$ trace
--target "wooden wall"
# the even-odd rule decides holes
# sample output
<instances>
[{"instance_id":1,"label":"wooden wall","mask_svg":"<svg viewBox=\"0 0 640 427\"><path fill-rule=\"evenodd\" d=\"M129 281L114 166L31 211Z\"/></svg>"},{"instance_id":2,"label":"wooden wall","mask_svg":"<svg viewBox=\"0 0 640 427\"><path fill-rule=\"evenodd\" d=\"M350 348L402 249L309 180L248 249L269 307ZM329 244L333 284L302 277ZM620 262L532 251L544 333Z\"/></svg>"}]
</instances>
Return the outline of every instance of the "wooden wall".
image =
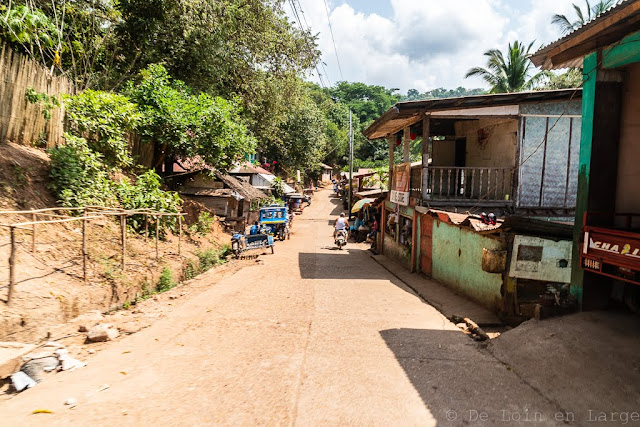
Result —
<instances>
[{"instance_id":1,"label":"wooden wall","mask_svg":"<svg viewBox=\"0 0 640 427\"><path fill-rule=\"evenodd\" d=\"M9 142L31 145L39 139L41 135L46 137L46 144L48 148L55 146L62 138L64 130L63 123L64 112L62 108L55 108L51 111L52 115L50 121L44 118L40 106L28 103L25 96L27 89L31 87L36 91L50 95L70 94L75 93L75 88L71 81L64 77L52 76L40 65L32 61L25 56L14 52L6 43L0 43L0 143Z\"/></svg>"}]
</instances>

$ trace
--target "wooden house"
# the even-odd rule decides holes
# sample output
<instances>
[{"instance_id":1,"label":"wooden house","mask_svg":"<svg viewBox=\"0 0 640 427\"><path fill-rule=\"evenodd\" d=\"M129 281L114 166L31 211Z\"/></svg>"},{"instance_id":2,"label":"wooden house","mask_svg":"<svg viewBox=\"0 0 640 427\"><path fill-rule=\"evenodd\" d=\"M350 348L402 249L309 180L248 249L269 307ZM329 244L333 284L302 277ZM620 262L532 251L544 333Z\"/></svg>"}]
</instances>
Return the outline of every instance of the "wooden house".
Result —
<instances>
[{"instance_id":1,"label":"wooden house","mask_svg":"<svg viewBox=\"0 0 640 427\"><path fill-rule=\"evenodd\" d=\"M422 135L422 172L413 173L410 188L412 195L411 204L442 209L472 211L491 210L530 213L543 216L572 216L576 201L578 157L580 146L581 110L581 89L485 95L398 103L374 122L363 134L370 139L388 138L392 166L395 145L402 145L404 161L409 163L409 148L412 140Z\"/></svg>"},{"instance_id":2,"label":"wooden house","mask_svg":"<svg viewBox=\"0 0 640 427\"><path fill-rule=\"evenodd\" d=\"M178 191L181 197L191 199L200 203L212 210L218 216L223 218L224 222L239 231L243 231L246 226L257 220L259 207L255 202L268 197L265 193L247 183L232 176L213 170L199 170L181 175L181 184Z\"/></svg>"}]
</instances>

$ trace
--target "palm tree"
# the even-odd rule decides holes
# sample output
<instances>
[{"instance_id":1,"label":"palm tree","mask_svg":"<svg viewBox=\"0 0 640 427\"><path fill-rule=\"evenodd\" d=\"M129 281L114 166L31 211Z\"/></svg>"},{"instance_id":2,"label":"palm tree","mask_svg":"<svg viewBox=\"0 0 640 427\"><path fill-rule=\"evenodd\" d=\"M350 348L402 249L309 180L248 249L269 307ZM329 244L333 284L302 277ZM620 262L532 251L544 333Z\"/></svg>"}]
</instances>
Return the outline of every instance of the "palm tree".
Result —
<instances>
[{"instance_id":1,"label":"palm tree","mask_svg":"<svg viewBox=\"0 0 640 427\"><path fill-rule=\"evenodd\" d=\"M490 93L502 93L517 92L533 89L536 85L545 75L543 72L538 73L531 77L529 76L532 64L528 58L529 53L533 45L533 41L525 50L525 45L516 40L513 44L509 44L506 59L501 51L496 49L488 50L484 55L488 57L487 69L480 67L474 67L467 72L465 78L473 76L479 76L492 86Z\"/></svg>"},{"instance_id":2,"label":"palm tree","mask_svg":"<svg viewBox=\"0 0 640 427\"><path fill-rule=\"evenodd\" d=\"M585 0L586 6L586 13L577 5L573 4L577 16L577 20L572 23L567 17L566 15L559 14L555 14L552 19L552 24L557 25L565 35L577 29L606 11L617 1L615 0L601 0L593 6L590 5L589 0Z\"/></svg>"}]
</instances>

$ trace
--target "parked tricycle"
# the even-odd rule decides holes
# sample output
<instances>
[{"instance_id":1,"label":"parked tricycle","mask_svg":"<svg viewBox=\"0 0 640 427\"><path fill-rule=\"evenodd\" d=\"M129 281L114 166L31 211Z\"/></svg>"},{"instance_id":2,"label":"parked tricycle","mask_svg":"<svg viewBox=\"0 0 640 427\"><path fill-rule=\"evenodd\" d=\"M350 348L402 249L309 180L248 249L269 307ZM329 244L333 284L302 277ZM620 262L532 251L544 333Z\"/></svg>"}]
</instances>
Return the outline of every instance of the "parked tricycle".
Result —
<instances>
[{"instance_id":1,"label":"parked tricycle","mask_svg":"<svg viewBox=\"0 0 640 427\"><path fill-rule=\"evenodd\" d=\"M259 219L260 227L264 229L266 233L272 235L282 241L290 238L290 225L291 217L286 206L268 206L260 209Z\"/></svg>"},{"instance_id":2,"label":"parked tricycle","mask_svg":"<svg viewBox=\"0 0 640 427\"><path fill-rule=\"evenodd\" d=\"M271 253L274 254L274 237L267 234L262 233L258 234L237 234L232 237L231 242L231 246L233 254L237 259L244 252L266 248L271 248Z\"/></svg>"},{"instance_id":3,"label":"parked tricycle","mask_svg":"<svg viewBox=\"0 0 640 427\"><path fill-rule=\"evenodd\" d=\"M287 204L291 212L301 213L306 206L310 205L311 201L309 196L305 196L301 194L297 193L293 193L286 196L287 200Z\"/></svg>"}]
</instances>

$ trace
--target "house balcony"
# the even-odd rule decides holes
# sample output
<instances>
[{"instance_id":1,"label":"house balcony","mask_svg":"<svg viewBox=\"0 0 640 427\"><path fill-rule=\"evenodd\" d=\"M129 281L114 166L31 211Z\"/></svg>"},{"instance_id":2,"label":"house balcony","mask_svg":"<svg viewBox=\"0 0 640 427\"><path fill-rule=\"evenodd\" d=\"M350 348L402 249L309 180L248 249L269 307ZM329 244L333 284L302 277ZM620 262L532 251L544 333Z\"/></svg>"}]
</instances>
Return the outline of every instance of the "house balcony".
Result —
<instances>
[{"instance_id":1,"label":"house balcony","mask_svg":"<svg viewBox=\"0 0 640 427\"><path fill-rule=\"evenodd\" d=\"M423 181L427 186L427 191L423 193L424 202L431 206L475 206L482 207L501 206L508 207L513 205L514 174L514 168L429 166L425 171L426 175ZM411 189L417 193L418 189Z\"/></svg>"}]
</instances>

